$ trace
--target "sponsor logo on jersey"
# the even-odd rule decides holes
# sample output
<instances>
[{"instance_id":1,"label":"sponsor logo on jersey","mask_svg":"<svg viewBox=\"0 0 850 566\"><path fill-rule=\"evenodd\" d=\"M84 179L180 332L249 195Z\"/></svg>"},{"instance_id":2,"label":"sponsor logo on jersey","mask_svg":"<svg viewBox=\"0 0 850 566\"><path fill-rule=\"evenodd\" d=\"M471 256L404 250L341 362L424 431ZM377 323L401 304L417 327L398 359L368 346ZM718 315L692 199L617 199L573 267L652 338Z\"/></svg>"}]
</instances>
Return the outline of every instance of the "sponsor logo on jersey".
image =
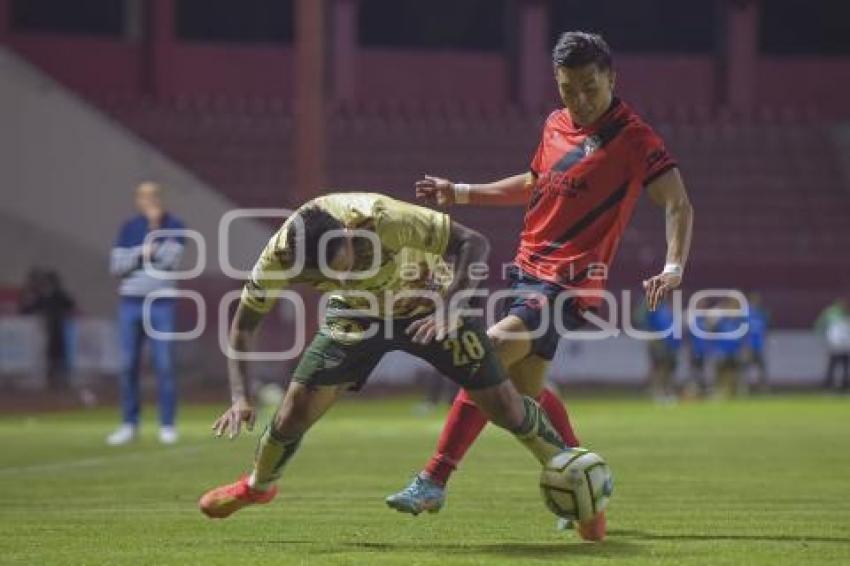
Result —
<instances>
[{"instance_id":1,"label":"sponsor logo on jersey","mask_svg":"<svg viewBox=\"0 0 850 566\"><path fill-rule=\"evenodd\" d=\"M599 136L588 136L583 142L583 148L585 156L589 156L597 150L601 145L601 140Z\"/></svg>"}]
</instances>

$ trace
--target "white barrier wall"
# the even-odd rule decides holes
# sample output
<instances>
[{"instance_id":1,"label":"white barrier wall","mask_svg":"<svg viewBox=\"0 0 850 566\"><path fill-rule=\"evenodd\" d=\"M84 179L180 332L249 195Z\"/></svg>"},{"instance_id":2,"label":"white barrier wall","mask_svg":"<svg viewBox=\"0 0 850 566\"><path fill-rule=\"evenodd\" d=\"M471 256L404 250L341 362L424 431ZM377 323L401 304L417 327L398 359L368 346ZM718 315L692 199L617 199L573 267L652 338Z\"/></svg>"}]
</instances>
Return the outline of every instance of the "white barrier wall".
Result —
<instances>
[{"instance_id":1,"label":"white barrier wall","mask_svg":"<svg viewBox=\"0 0 850 566\"><path fill-rule=\"evenodd\" d=\"M571 342L562 339L551 367L549 378L556 383L571 384L641 385L645 380L649 370L646 342L623 336L599 341ZM827 351L822 340L811 332L803 331L776 331L769 335L766 346L767 366L771 382L777 385L816 386L823 382L827 361ZM370 383L387 384L410 384L427 371L427 364L405 354L393 353L385 358L376 369ZM678 377L684 377L689 363L683 350L678 365ZM707 371L711 374L710 363Z\"/></svg>"},{"instance_id":2,"label":"white barrier wall","mask_svg":"<svg viewBox=\"0 0 850 566\"><path fill-rule=\"evenodd\" d=\"M149 179L163 183L167 188L166 201L170 209L203 235L207 245L205 275L219 275L218 230L221 217L235 205L140 139L7 50L0 48L0 258L0 285L19 285L32 265L56 267L85 312L112 316L116 283L108 276L108 254L120 225L133 213L133 189L140 181ZM241 221L231 232L230 244L232 263L251 266L270 230L255 220Z\"/></svg>"},{"instance_id":3,"label":"white barrier wall","mask_svg":"<svg viewBox=\"0 0 850 566\"><path fill-rule=\"evenodd\" d=\"M44 351L46 343L41 321L34 317L7 317L0 319L0 374L20 374L35 375L43 373L45 367L44 356Z\"/></svg>"},{"instance_id":4,"label":"white barrier wall","mask_svg":"<svg viewBox=\"0 0 850 566\"><path fill-rule=\"evenodd\" d=\"M639 385L644 382L648 371L647 343L628 337L618 337L601 341L573 342L561 341L551 368L550 379L556 383L571 384ZM823 382L828 354L822 340L809 331L776 331L769 336L766 348L768 372L772 383L778 385L815 386ZM73 322L71 360L75 371L90 374L116 374L120 368L120 355L114 319L109 318L79 317ZM37 317L0 317L0 375L8 374L40 376L44 371L44 349L46 342L42 325ZM375 370L369 384L397 386L412 385L435 374L428 363L403 353L394 352L386 356ZM689 365L682 351L678 371L683 378ZM221 353L215 351L214 356L224 359Z\"/></svg>"},{"instance_id":5,"label":"white barrier wall","mask_svg":"<svg viewBox=\"0 0 850 566\"><path fill-rule=\"evenodd\" d=\"M69 353L69 362L73 370L88 374L116 374L120 371L121 361L116 324L112 318L79 317L69 321L66 334ZM0 374L30 376L42 379L46 369L45 357L46 337L41 318L36 316L0 317Z\"/></svg>"},{"instance_id":6,"label":"white barrier wall","mask_svg":"<svg viewBox=\"0 0 850 566\"><path fill-rule=\"evenodd\" d=\"M640 383L649 372L649 361L646 343L626 336L601 341L569 342L562 340L552 364L551 379L560 383L580 382L603 383ZM828 355L825 345L819 337L808 331L775 331L768 336L765 349L768 373L773 383L783 385L816 385L823 381ZM688 368L687 352L682 350L679 357L677 376L684 377Z\"/></svg>"}]
</instances>

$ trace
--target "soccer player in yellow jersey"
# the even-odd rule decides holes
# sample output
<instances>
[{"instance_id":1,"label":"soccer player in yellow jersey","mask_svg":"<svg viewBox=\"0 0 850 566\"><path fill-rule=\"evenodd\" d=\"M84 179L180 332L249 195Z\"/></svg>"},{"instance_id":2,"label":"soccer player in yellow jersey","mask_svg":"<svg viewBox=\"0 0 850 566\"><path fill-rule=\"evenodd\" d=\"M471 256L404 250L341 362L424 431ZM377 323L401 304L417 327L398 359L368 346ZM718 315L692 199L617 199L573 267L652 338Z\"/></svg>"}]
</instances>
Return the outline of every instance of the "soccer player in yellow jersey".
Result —
<instances>
[{"instance_id":1,"label":"soccer player in yellow jersey","mask_svg":"<svg viewBox=\"0 0 850 566\"><path fill-rule=\"evenodd\" d=\"M374 193L337 193L315 198L298 209L271 239L262 252L245 287L231 327L229 345L236 354L246 353L263 316L271 310L278 290L291 283L306 283L328 294L325 320L295 369L287 393L259 441L251 473L233 483L210 490L199 501L201 511L211 518L224 518L246 505L269 502L277 493L276 482L308 429L328 410L344 389L360 389L385 353L400 349L427 361L450 379L458 383L495 424L513 433L541 464L566 447L534 400L520 395L505 375L480 320L460 315L478 282L470 269L486 260L490 247L484 237L441 213ZM246 382L246 357L231 355L228 366L232 405L213 425L216 435L238 436L242 426L252 429L256 414ZM447 277L445 260L451 256L455 265Z\"/></svg>"}]
</instances>

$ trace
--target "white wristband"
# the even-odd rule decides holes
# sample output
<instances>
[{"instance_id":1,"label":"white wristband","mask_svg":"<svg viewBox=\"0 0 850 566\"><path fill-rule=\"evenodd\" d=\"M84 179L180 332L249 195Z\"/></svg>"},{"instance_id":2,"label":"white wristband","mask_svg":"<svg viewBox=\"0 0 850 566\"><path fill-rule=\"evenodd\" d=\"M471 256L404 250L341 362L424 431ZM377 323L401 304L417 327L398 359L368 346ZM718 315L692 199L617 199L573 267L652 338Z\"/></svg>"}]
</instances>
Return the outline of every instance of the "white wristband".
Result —
<instances>
[{"instance_id":1,"label":"white wristband","mask_svg":"<svg viewBox=\"0 0 850 566\"><path fill-rule=\"evenodd\" d=\"M466 183L454 183L452 186L454 194L454 200L456 204L468 204L470 201L470 195L471 185Z\"/></svg>"},{"instance_id":2,"label":"white wristband","mask_svg":"<svg viewBox=\"0 0 850 566\"><path fill-rule=\"evenodd\" d=\"M683 268L680 264L676 263L666 263L662 272L662 274L672 274L681 277L683 273Z\"/></svg>"}]
</instances>

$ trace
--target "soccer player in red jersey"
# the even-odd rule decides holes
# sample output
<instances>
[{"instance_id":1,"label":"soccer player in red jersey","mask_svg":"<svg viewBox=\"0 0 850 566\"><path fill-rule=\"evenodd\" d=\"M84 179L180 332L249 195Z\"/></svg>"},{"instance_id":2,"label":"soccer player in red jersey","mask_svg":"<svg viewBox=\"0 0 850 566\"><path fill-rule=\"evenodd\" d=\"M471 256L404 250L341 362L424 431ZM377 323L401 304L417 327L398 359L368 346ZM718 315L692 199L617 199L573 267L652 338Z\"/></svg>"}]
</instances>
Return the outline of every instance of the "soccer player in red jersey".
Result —
<instances>
[{"instance_id":1,"label":"soccer player in red jersey","mask_svg":"<svg viewBox=\"0 0 850 566\"><path fill-rule=\"evenodd\" d=\"M511 289L517 293L506 305L502 319L487 332L518 391L537 399L564 440L571 445L579 445L562 402L545 384L545 376L560 337L551 321L537 338L530 334L540 328L542 320L559 316L568 331L584 324L584 313L597 307L602 297L571 294L555 314L556 297L566 290L603 291L609 266L639 196L644 190L665 212L667 243L666 264L660 273L643 281L649 307L654 310L666 293L680 285L690 245L693 211L675 161L666 150L660 137L614 93L615 76L610 48L600 35L569 31L561 36L553 52L555 79L565 108L550 113L529 171L490 183L471 185L428 176L416 183L416 196L439 205L526 206L525 220L511 275ZM433 457L408 488L386 499L389 506L412 514L424 507L434 512L443 504L447 480L488 421L462 390L452 405ZM579 524L579 534L587 540L601 540L606 533L603 514Z\"/></svg>"}]
</instances>

